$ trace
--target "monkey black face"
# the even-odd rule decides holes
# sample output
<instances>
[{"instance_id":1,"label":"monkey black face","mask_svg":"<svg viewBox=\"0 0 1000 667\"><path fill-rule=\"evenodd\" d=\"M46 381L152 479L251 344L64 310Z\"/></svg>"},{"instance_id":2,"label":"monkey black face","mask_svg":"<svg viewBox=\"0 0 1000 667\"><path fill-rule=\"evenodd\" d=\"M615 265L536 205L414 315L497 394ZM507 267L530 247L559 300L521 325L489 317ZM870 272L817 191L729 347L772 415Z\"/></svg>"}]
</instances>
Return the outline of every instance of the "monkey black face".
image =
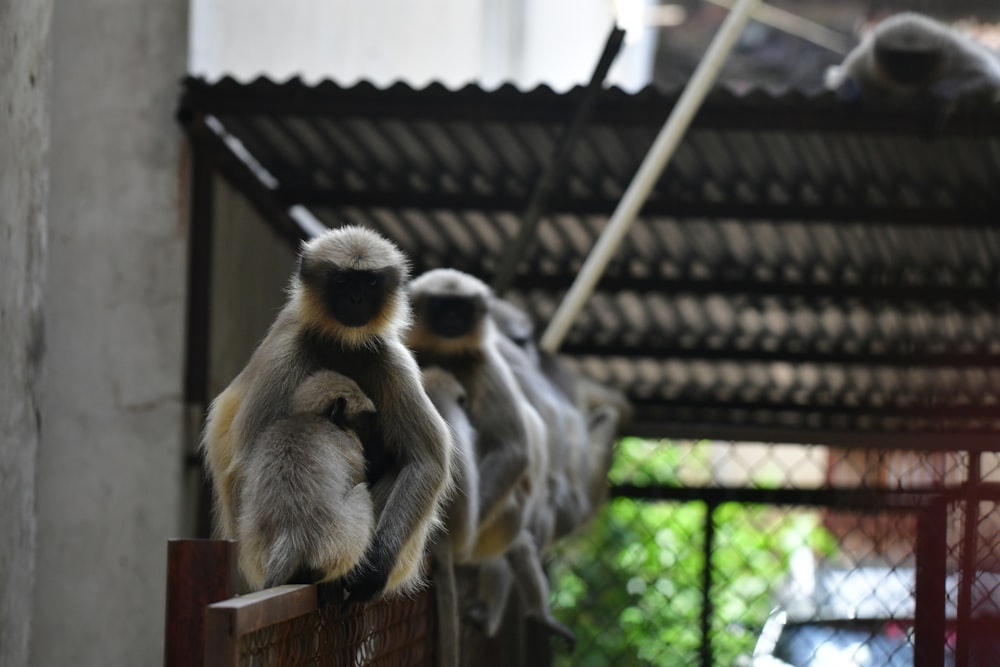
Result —
<instances>
[{"instance_id":1,"label":"monkey black face","mask_svg":"<svg viewBox=\"0 0 1000 667\"><path fill-rule=\"evenodd\" d=\"M381 312L386 298L387 276L381 271L337 270L328 271L323 291L324 300L329 311L338 322L347 327L360 327L366 325Z\"/></svg>"},{"instance_id":2,"label":"monkey black face","mask_svg":"<svg viewBox=\"0 0 1000 667\"><path fill-rule=\"evenodd\" d=\"M932 46L922 47L905 45L901 46L876 44L875 52L878 63L887 75L894 81L904 85L915 86L928 82L943 61L943 50Z\"/></svg>"},{"instance_id":3,"label":"monkey black face","mask_svg":"<svg viewBox=\"0 0 1000 667\"><path fill-rule=\"evenodd\" d=\"M475 329L483 315L483 307L481 301L473 297L461 296L427 296L425 303L427 320L430 330L435 334L444 338L459 338L467 335Z\"/></svg>"}]
</instances>

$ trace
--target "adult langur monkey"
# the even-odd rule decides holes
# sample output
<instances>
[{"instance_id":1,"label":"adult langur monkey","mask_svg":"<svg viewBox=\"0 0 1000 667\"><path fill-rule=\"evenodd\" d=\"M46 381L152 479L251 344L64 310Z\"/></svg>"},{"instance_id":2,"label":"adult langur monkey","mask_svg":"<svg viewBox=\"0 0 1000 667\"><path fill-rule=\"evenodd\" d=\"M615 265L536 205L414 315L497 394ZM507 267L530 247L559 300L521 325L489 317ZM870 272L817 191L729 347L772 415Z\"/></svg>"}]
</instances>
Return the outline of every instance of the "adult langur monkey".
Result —
<instances>
[{"instance_id":1,"label":"adult langur monkey","mask_svg":"<svg viewBox=\"0 0 1000 667\"><path fill-rule=\"evenodd\" d=\"M468 417L477 431L476 450L479 478L479 531L493 524L509 499L526 478L530 455L529 418L526 414L524 398L509 369L496 350L493 323L487 316L487 306L490 295L489 288L475 277L450 269L435 269L415 278L409 286L416 320L406 339L422 367L438 366L452 373L468 393Z\"/></svg>"},{"instance_id":2,"label":"adult langur monkey","mask_svg":"<svg viewBox=\"0 0 1000 667\"><path fill-rule=\"evenodd\" d=\"M572 369L557 355L542 353L540 358L542 371L583 413L586 421L587 437L585 462L581 468L586 472L580 479L586 494L585 511L576 528L585 524L597 514L606 499L608 491L608 476L614 457L614 449L623 425L631 419L633 409L624 393L585 376Z\"/></svg>"},{"instance_id":3,"label":"adult langur monkey","mask_svg":"<svg viewBox=\"0 0 1000 667\"><path fill-rule=\"evenodd\" d=\"M499 331L524 352L521 357L508 349L505 358L509 359L521 385L535 387L528 399L541 402L540 391L547 396L546 403L559 405L565 434L562 444L569 453L563 459L566 464L564 474L572 495L563 496L569 503L561 506L557 495L554 500L556 522L554 539L559 539L575 531L595 515L607 496L607 477L613 458L614 447L620 427L631 416L631 405L622 393L583 376L569 368L560 357L539 351L535 340L533 323L526 313L505 299L495 298L490 311Z\"/></svg>"},{"instance_id":4,"label":"adult langur monkey","mask_svg":"<svg viewBox=\"0 0 1000 667\"><path fill-rule=\"evenodd\" d=\"M532 530L542 549L546 549L552 542L570 533L578 526L586 512L587 500L584 479L587 473L587 427L582 413L541 370L539 354L534 342L534 326L528 315L504 299L494 298L490 304L490 314L498 329L498 349L509 366L529 402L536 407L548 426L547 443L549 450L548 501L539 505L539 514L532 519Z\"/></svg>"},{"instance_id":5,"label":"adult langur monkey","mask_svg":"<svg viewBox=\"0 0 1000 667\"><path fill-rule=\"evenodd\" d=\"M361 563L371 541L375 525L375 511L366 480L364 452L354 427L376 409L353 380L333 371L319 371L304 380L292 394L288 417L274 421L241 451L235 466L239 471L236 525L240 570L253 590L289 583L333 582Z\"/></svg>"},{"instance_id":6,"label":"adult langur monkey","mask_svg":"<svg viewBox=\"0 0 1000 667\"><path fill-rule=\"evenodd\" d=\"M423 370L424 385L429 397L456 434L452 466L454 482L452 495L444 508L445 532L437 536L432 550L434 554L439 643L438 662L439 667L450 667L458 664L460 632L458 593L454 569L455 565L478 565L479 593L487 592L482 606L475 606L472 615L491 637L499 628L512 580L516 571L529 615L557 628L572 641L572 632L553 618L548 610L548 586L530 533L522 526L523 518L538 515L542 499L531 490L543 488L545 461L532 461L531 466L538 471L529 485L521 485L498 515L495 525L480 533L489 537L480 540L476 527L479 472L476 467L475 444L476 432L466 413L468 404L466 391L453 375L434 365ZM545 435L540 417L530 418L529 439L540 442Z\"/></svg>"},{"instance_id":7,"label":"adult langur monkey","mask_svg":"<svg viewBox=\"0 0 1000 667\"><path fill-rule=\"evenodd\" d=\"M344 586L352 601L368 600L383 592L407 591L420 584L421 559L429 533L437 524L438 511L450 480L451 433L423 390L416 361L401 340L411 318L404 289L409 269L404 255L390 242L365 228L349 226L325 232L302 247L298 272L292 277L288 301L243 370L211 405L203 445L217 496L221 534L229 539L235 536L239 482L241 454L265 429L289 415L291 396L308 376L320 370L333 370L353 379L377 408L368 424L358 431L365 453L367 479L376 510L376 531L362 562L344 577Z\"/></svg>"},{"instance_id":8,"label":"adult langur monkey","mask_svg":"<svg viewBox=\"0 0 1000 667\"><path fill-rule=\"evenodd\" d=\"M990 102L1000 102L1000 56L976 41L929 17L914 13L901 13L889 17L880 22L845 59L841 65L832 67L826 72L826 86L845 100L904 102L918 101L922 98L931 103L951 105L967 95Z\"/></svg>"},{"instance_id":9,"label":"adult langur monkey","mask_svg":"<svg viewBox=\"0 0 1000 667\"><path fill-rule=\"evenodd\" d=\"M530 530L530 519L538 513L537 505L546 501L548 458L545 423L527 399L497 348L497 333L487 310L493 293L476 277L450 269L434 269L413 280L410 289L416 319L408 340L422 366L436 365L451 371L468 393L468 416L478 435L475 444L480 486L478 535L467 562L484 564L509 556L516 562L517 582L527 601L541 600L542 604L527 607L527 614L572 643L572 632L552 616L548 606L548 584L541 567L537 543ZM486 610L479 618L489 635L498 629L507 588L494 595L485 595Z\"/></svg>"}]
</instances>

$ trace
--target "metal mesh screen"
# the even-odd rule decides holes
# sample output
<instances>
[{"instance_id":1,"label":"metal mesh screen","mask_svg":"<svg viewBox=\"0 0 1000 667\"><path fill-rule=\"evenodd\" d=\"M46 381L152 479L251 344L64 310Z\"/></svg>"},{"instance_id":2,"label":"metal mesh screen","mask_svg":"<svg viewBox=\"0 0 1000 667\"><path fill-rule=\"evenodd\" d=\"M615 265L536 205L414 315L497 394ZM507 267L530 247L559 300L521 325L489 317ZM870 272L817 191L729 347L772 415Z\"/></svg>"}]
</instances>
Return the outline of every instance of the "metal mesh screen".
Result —
<instances>
[{"instance_id":1,"label":"metal mesh screen","mask_svg":"<svg viewBox=\"0 0 1000 667\"><path fill-rule=\"evenodd\" d=\"M275 666L288 667L320 665L351 667L369 666L382 667L432 664L435 641L435 618L432 592L425 591L411 598L403 598L354 607L345 612L333 606L250 633L242 637L240 648L240 665L251 667Z\"/></svg>"},{"instance_id":2,"label":"metal mesh screen","mask_svg":"<svg viewBox=\"0 0 1000 667\"><path fill-rule=\"evenodd\" d=\"M810 665L915 665L918 567L934 557L920 550L936 543L944 555L944 601L942 637L934 638L946 665L1000 665L1000 638L995 637L1000 605L1000 514L996 510L1000 461L995 453L826 447L704 441L670 442L626 438L620 443L612 473L612 499L586 530L557 548L550 567L555 614L577 632L577 650L569 656L554 643L557 665ZM918 538L921 513L935 498L947 503L946 521L922 543ZM763 662L774 655L786 663Z\"/></svg>"}]
</instances>

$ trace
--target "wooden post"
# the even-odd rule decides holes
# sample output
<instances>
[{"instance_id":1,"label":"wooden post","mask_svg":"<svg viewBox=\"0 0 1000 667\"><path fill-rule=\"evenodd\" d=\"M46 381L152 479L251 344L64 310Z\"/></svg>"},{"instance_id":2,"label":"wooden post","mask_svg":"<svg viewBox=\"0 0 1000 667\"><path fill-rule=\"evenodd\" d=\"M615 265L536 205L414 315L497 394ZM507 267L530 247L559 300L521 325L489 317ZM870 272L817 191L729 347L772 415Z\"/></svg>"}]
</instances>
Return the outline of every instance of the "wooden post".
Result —
<instances>
[{"instance_id":1,"label":"wooden post","mask_svg":"<svg viewBox=\"0 0 1000 667\"><path fill-rule=\"evenodd\" d=\"M168 559L164 667L201 667L205 650L205 610L209 604L230 598L235 593L236 571L236 543L231 541L188 539L168 540Z\"/></svg>"},{"instance_id":2,"label":"wooden post","mask_svg":"<svg viewBox=\"0 0 1000 667\"><path fill-rule=\"evenodd\" d=\"M936 498L929 506L922 509L918 515L917 526L916 555L914 662L915 667L944 667L944 645L946 637L946 583L948 548L947 535L948 510L946 501Z\"/></svg>"}]
</instances>

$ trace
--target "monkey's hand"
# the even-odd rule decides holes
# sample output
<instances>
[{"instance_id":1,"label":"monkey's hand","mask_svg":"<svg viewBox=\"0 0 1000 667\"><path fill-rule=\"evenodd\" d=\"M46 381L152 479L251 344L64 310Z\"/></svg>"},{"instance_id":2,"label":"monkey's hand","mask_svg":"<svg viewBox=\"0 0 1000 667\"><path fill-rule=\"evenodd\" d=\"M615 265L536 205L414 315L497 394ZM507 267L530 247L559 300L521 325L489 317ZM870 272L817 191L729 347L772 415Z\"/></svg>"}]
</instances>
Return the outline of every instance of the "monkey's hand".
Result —
<instances>
[{"instance_id":1,"label":"monkey's hand","mask_svg":"<svg viewBox=\"0 0 1000 667\"><path fill-rule=\"evenodd\" d=\"M342 605L345 601L346 592L342 581L335 581L333 582L327 582L316 584L317 594L317 601L320 608L335 607Z\"/></svg>"},{"instance_id":2,"label":"monkey's hand","mask_svg":"<svg viewBox=\"0 0 1000 667\"><path fill-rule=\"evenodd\" d=\"M351 605L372 600L384 591L392 567L391 563L380 557L377 549L372 549L358 565L344 577L344 589L348 593L347 604Z\"/></svg>"}]
</instances>

